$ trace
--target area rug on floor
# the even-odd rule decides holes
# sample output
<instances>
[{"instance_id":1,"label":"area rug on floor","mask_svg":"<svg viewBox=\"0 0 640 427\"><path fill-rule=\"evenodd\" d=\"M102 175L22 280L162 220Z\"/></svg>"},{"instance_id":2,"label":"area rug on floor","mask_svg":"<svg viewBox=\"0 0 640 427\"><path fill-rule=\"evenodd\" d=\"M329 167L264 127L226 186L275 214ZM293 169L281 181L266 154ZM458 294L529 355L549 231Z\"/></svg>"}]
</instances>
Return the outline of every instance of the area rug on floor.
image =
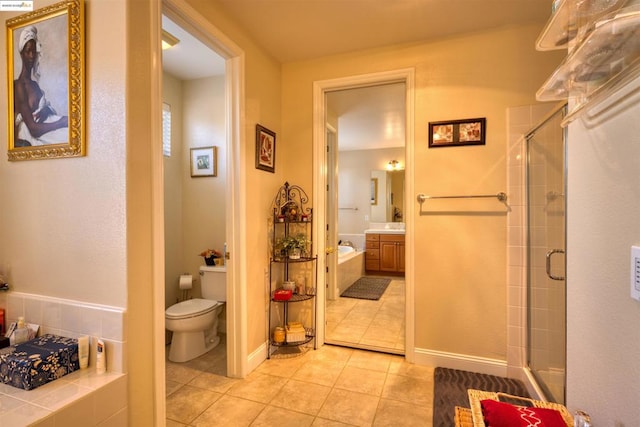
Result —
<instances>
[{"instance_id":1,"label":"area rug on floor","mask_svg":"<svg viewBox=\"0 0 640 427\"><path fill-rule=\"evenodd\" d=\"M454 427L455 406L470 408L467 389L473 389L496 392L500 392L523 397L530 397L523 383L519 380L484 374L452 369L437 367L434 372L433 427Z\"/></svg>"},{"instance_id":2,"label":"area rug on floor","mask_svg":"<svg viewBox=\"0 0 640 427\"><path fill-rule=\"evenodd\" d=\"M386 278L362 277L357 280L341 294L341 297L355 298L360 299L375 300L379 300L385 291L392 279Z\"/></svg>"}]
</instances>

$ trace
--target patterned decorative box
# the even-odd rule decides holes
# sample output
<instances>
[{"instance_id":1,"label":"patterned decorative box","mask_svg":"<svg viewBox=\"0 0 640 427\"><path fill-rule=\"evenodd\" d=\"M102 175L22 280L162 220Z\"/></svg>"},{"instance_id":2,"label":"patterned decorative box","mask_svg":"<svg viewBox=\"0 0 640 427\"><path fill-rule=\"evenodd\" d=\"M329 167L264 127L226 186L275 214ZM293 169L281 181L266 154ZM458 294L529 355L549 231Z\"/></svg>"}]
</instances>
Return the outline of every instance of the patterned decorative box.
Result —
<instances>
[{"instance_id":1,"label":"patterned decorative box","mask_svg":"<svg viewBox=\"0 0 640 427\"><path fill-rule=\"evenodd\" d=\"M0 350L0 381L9 385L27 390L31 390L79 369L78 346L77 339L47 334L29 341Z\"/></svg>"}]
</instances>

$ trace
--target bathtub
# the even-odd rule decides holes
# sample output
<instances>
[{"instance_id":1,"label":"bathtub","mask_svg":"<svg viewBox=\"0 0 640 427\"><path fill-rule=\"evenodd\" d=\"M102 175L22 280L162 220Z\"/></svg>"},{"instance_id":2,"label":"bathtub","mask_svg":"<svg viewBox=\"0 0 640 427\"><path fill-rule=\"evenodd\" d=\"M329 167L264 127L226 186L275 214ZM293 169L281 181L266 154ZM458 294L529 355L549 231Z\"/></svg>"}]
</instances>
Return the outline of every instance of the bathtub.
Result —
<instances>
[{"instance_id":1,"label":"bathtub","mask_svg":"<svg viewBox=\"0 0 640 427\"><path fill-rule=\"evenodd\" d=\"M339 247L338 245L338 264L345 262L354 257L358 254L354 248L350 246L344 246L340 245Z\"/></svg>"},{"instance_id":2,"label":"bathtub","mask_svg":"<svg viewBox=\"0 0 640 427\"><path fill-rule=\"evenodd\" d=\"M337 286L337 297L359 278L364 275L364 252L355 250L353 247L347 246L338 246Z\"/></svg>"}]
</instances>

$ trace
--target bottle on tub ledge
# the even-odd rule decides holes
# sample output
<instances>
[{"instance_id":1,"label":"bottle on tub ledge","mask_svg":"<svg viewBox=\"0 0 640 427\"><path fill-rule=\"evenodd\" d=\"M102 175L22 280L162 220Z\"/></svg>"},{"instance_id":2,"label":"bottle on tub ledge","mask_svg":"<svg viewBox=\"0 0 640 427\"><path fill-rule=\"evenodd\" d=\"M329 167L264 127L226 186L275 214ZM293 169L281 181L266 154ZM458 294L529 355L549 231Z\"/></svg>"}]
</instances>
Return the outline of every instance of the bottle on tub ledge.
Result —
<instances>
[{"instance_id":1,"label":"bottle on tub ledge","mask_svg":"<svg viewBox=\"0 0 640 427\"><path fill-rule=\"evenodd\" d=\"M106 348L103 340L99 339L97 342L96 361L96 374L102 374L106 372Z\"/></svg>"},{"instance_id":2,"label":"bottle on tub ledge","mask_svg":"<svg viewBox=\"0 0 640 427\"><path fill-rule=\"evenodd\" d=\"M17 326L14 333L14 344L20 344L29 340L29 331L27 327L25 322L24 317L20 316L18 319Z\"/></svg>"}]
</instances>

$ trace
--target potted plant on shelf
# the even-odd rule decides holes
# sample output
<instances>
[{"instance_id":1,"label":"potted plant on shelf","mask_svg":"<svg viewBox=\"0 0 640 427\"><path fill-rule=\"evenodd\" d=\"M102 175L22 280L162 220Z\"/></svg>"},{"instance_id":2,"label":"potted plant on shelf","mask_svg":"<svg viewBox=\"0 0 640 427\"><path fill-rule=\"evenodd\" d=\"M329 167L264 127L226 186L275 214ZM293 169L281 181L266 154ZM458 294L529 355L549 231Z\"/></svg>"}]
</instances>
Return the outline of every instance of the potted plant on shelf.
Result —
<instances>
[{"instance_id":1,"label":"potted plant on shelf","mask_svg":"<svg viewBox=\"0 0 640 427\"><path fill-rule=\"evenodd\" d=\"M200 253L200 256L204 257L205 263L205 264L209 266L213 266L220 262L216 260L221 260L222 258L222 253L219 251L211 249L208 249Z\"/></svg>"},{"instance_id":2,"label":"potted plant on shelf","mask_svg":"<svg viewBox=\"0 0 640 427\"><path fill-rule=\"evenodd\" d=\"M276 245L276 250L279 250L281 256L287 256L291 259L300 259L301 255L306 252L309 241L304 233L299 233L301 234L286 236L279 240Z\"/></svg>"}]
</instances>

